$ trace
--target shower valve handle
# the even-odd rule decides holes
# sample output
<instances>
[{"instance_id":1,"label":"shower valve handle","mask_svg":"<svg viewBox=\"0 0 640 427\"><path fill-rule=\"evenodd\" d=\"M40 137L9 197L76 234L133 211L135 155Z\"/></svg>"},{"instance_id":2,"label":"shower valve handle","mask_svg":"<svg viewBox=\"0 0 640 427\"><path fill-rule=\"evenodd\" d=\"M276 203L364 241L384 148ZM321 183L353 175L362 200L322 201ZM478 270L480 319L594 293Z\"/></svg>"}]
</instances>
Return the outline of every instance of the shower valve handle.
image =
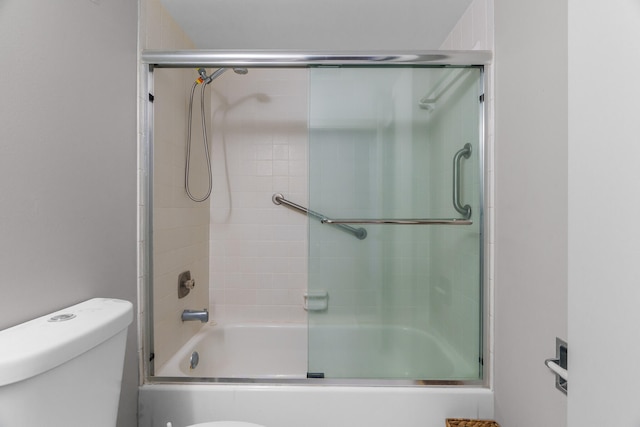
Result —
<instances>
[{"instance_id":1,"label":"shower valve handle","mask_svg":"<svg viewBox=\"0 0 640 427\"><path fill-rule=\"evenodd\" d=\"M184 287L190 290L192 290L195 286L195 280L193 279L188 279L183 282Z\"/></svg>"},{"instance_id":2,"label":"shower valve handle","mask_svg":"<svg viewBox=\"0 0 640 427\"><path fill-rule=\"evenodd\" d=\"M191 273L188 269L187 271L180 273L178 277L178 299L186 297L195 286L195 279L192 279Z\"/></svg>"}]
</instances>

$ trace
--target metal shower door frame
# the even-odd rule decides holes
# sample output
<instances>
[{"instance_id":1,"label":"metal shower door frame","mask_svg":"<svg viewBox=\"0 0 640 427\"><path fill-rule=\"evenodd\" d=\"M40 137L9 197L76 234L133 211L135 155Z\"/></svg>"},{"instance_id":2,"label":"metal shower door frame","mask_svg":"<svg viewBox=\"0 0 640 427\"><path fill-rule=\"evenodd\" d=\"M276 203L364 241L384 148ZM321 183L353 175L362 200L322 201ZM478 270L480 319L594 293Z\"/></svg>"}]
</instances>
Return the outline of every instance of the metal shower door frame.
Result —
<instances>
[{"instance_id":1,"label":"metal shower door frame","mask_svg":"<svg viewBox=\"0 0 640 427\"><path fill-rule=\"evenodd\" d=\"M199 378L155 376L153 329L153 235L151 231L153 222L153 181L154 69L159 68L241 67L248 68L307 68L315 66L378 66L457 67L477 67L481 69L479 149L479 193L480 207L477 213L481 237L485 232L484 206L485 188L485 138L484 67L492 61L491 51L454 51L360 52L279 51L271 50L250 51L222 50L144 50L140 56L142 68L140 87L145 89L141 95L145 98L140 113L140 124L141 142L139 163L143 169L139 183L140 201L143 206L139 206L140 273L140 310L143 314L143 321L139 326L139 334L142 345L142 359L140 363L140 383L246 383L355 386L441 386L489 387L490 383L483 360L489 360L489 348L485 324L488 320L488 308L485 289L481 289L480 301L481 358L480 362L481 379L456 381L443 380L308 379ZM480 238L480 283L487 283L485 265L485 244Z\"/></svg>"}]
</instances>

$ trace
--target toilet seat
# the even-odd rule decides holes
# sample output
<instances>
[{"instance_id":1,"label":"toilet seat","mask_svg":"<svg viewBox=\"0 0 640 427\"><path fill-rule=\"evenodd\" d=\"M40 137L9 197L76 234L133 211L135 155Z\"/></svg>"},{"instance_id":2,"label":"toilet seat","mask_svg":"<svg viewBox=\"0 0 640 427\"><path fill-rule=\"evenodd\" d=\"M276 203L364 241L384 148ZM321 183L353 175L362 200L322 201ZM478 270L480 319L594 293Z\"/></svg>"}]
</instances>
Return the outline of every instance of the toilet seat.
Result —
<instances>
[{"instance_id":1,"label":"toilet seat","mask_svg":"<svg viewBox=\"0 0 640 427\"><path fill-rule=\"evenodd\" d=\"M212 422L208 422L191 425L186 427L265 427L260 425L252 423L235 421L216 421Z\"/></svg>"}]
</instances>

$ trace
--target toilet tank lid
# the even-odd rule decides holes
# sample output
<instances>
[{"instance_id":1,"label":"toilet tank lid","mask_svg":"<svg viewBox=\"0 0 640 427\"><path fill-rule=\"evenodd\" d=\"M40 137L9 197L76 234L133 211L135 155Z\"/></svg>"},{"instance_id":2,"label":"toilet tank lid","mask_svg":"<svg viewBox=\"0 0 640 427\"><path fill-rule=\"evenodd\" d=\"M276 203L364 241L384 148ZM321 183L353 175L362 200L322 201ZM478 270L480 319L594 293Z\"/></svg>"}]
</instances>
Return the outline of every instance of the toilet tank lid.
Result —
<instances>
[{"instance_id":1,"label":"toilet tank lid","mask_svg":"<svg viewBox=\"0 0 640 427\"><path fill-rule=\"evenodd\" d=\"M132 302L117 299L95 298L0 331L0 386L6 385L27 379L56 367L102 343L128 327L133 318Z\"/></svg>"}]
</instances>

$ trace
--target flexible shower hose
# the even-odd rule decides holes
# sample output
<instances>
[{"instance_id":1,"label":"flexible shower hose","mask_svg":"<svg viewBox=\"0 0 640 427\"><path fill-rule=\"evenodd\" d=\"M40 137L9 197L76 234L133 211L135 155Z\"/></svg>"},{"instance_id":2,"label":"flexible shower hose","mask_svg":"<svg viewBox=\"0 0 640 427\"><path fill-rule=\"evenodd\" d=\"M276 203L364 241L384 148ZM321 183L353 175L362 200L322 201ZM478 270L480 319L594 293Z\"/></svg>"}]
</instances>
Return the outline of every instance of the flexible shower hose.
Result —
<instances>
[{"instance_id":1,"label":"flexible shower hose","mask_svg":"<svg viewBox=\"0 0 640 427\"><path fill-rule=\"evenodd\" d=\"M189 184L190 168L190 161L192 125L192 112L194 92L196 87L200 82L197 79L193 84L190 95L188 114L188 126L186 146L185 182L185 189L187 194L190 199L196 202L202 202L208 199L212 190L212 180L211 161L209 151L205 113L205 89L207 85L207 82L202 82L201 97L201 114L203 141L204 148L207 165L208 179L208 189L204 197L200 198L196 197L191 193Z\"/></svg>"}]
</instances>

